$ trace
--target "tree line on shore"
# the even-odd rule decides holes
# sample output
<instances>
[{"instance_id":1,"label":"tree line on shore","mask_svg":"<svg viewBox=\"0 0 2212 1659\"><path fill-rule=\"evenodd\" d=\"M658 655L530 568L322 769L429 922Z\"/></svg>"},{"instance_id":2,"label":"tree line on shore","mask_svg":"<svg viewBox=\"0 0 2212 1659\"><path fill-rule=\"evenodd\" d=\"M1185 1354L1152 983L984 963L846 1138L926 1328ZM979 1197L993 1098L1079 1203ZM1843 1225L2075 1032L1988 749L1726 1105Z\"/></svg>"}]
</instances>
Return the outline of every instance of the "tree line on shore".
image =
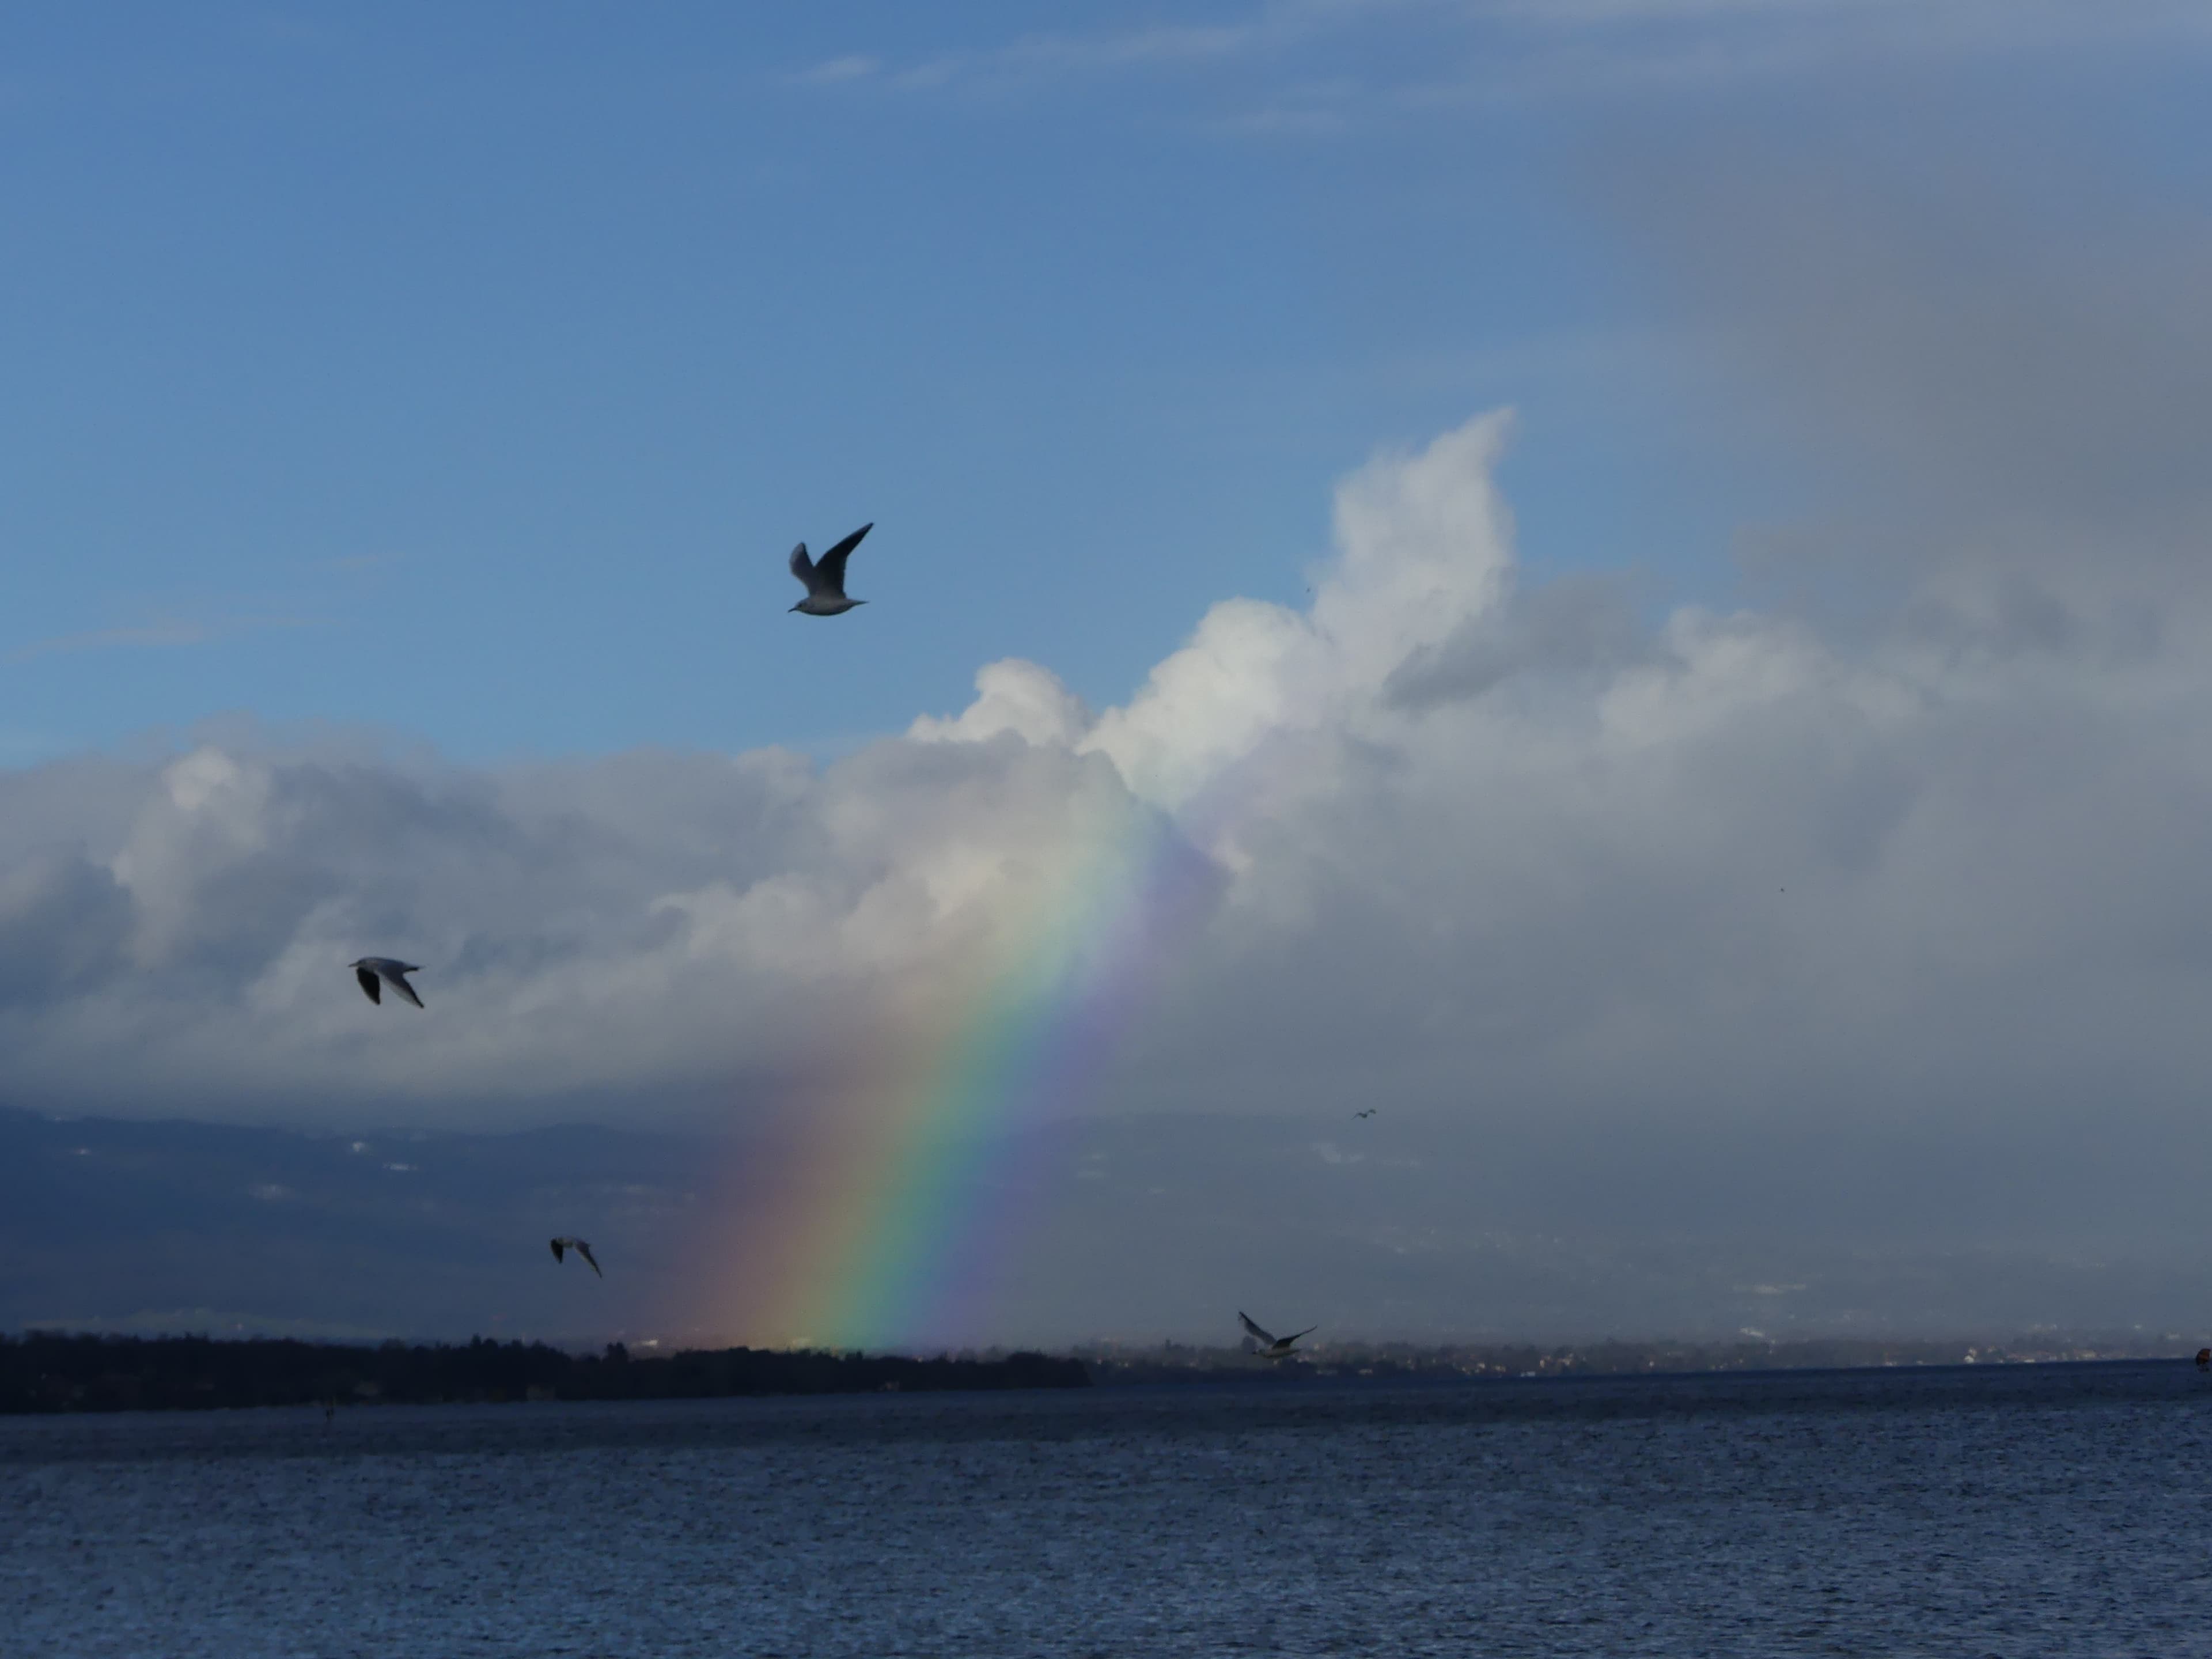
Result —
<instances>
[{"instance_id":1,"label":"tree line on shore","mask_svg":"<svg viewBox=\"0 0 2212 1659\"><path fill-rule=\"evenodd\" d=\"M923 1358L807 1350L687 1350L665 1354L635 1354L617 1342L597 1354L578 1356L547 1345L474 1338L466 1345L385 1343L375 1346L270 1338L216 1340L204 1336L111 1336L33 1331L18 1337L0 1336L0 1413L234 1408L269 1406L679 1399L747 1395L1083 1387L1091 1379L1081 1361L1025 1352L998 1356Z\"/></svg>"},{"instance_id":2,"label":"tree line on shore","mask_svg":"<svg viewBox=\"0 0 2212 1659\"><path fill-rule=\"evenodd\" d=\"M1382 1382L2027 1362L2173 1356L2191 1351L2182 1337L2069 1341L2044 1338L2007 1344L1862 1339L1650 1343L1609 1341L1583 1346L1334 1344L1291 1363L1272 1364L1232 1348L1089 1344L1064 1358L1032 1352L926 1358L807 1350L723 1349L633 1353L618 1342L582 1356L543 1344L473 1338L467 1345L386 1343L376 1346L272 1338L135 1337L31 1331L17 1338L0 1334L0 1413L237 1407L279 1405L650 1400L779 1395L1156 1385L1323 1378Z\"/></svg>"}]
</instances>

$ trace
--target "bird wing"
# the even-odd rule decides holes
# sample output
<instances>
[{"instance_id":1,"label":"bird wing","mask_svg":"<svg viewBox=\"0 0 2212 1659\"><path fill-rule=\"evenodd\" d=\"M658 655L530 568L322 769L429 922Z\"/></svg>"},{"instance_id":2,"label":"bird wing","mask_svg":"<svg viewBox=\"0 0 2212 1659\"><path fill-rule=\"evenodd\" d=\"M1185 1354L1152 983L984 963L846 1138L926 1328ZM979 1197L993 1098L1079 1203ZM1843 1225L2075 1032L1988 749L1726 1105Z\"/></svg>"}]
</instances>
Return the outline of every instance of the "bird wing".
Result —
<instances>
[{"instance_id":1,"label":"bird wing","mask_svg":"<svg viewBox=\"0 0 2212 1659\"><path fill-rule=\"evenodd\" d=\"M1255 1322L1247 1315L1239 1310L1238 1317L1245 1331L1261 1342L1272 1346L1277 1340L1274 1337Z\"/></svg>"},{"instance_id":2,"label":"bird wing","mask_svg":"<svg viewBox=\"0 0 2212 1659\"><path fill-rule=\"evenodd\" d=\"M792 574L802 582L811 594L817 589L817 582L815 564L810 560L805 543L801 542L794 546L789 558L789 566Z\"/></svg>"},{"instance_id":3,"label":"bird wing","mask_svg":"<svg viewBox=\"0 0 2212 1659\"><path fill-rule=\"evenodd\" d=\"M550 1249L557 1263L564 1260L564 1239L556 1237L549 1242Z\"/></svg>"},{"instance_id":4,"label":"bird wing","mask_svg":"<svg viewBox=\"0 0 2212 1659\"><path fill-rule=\"evenodd\" d=\"M356 981L364 993L374 1004L380 1005L380 992L379 977L375 972L367 968L356 968Z\"/></svg>"},{"instance_id":5,"label":"bird wing","mask_svg":"<svg viewBox=\"0 0 2212 1659\"><path fill-rule=\"evenodd\" d=\"M1319 1328L1307 1328L1280 1339L1279 1346L1286 1349L1302 1337L1311 1333Z\"/></svg>"},{"instance_id":6,"label":"bird wing","mask_svg":"<svg viewBox=\"0 0 2212 1659\"><path fill-rule=\"evenodd\" d=\"M386 976L396 991L404 997L407 1001L422 1009L423 1006L415 990L404 976L405 972L411 970L403 967L393 970L387 970Z\"/></svg>"},{"instance_id":7,"label":"bird wing","mask_svg":"<svg viewBox=\"0 0 2212 1659\"><path fill-rule=\"evenodd\" d=\"M822 556L815 565L818 578L841 597L843 593L847 558L873 526L872 522L864 526L839 542Z\"/></svg>"},{"instance_id":8,"label":"bird wing","mask_svg":"<svg viewBox=\"0 0 2212 1659\"><path fill-rule=\"evenodd\" d=\"M578 1239L575 1243L575 1247L581 1256L592 1268L597 1276L605 1277L588 1244L583 1241Z\"/></svg>"}]
</instances>

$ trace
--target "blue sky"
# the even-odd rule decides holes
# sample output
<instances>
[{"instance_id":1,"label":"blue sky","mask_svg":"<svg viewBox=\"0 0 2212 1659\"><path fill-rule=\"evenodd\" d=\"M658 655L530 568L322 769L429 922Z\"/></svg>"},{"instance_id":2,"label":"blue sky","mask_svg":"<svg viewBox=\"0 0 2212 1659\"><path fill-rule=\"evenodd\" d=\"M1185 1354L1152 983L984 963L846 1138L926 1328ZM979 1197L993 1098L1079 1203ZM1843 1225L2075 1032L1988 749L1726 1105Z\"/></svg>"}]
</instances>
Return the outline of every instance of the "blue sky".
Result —
<instances>
[{"instance_id":1,"label":"blue sky","mask_svg":"<svg viewBox=\"0 0 2212 1659\"><path fill-rule=\"evenodd\" d=\"M1780 500L1770 468L1746 465L1680 404L1711 392L1606 216L1585 164L1610 106L1588 91L1422 101L1407 88L1507 47L1442 8L1192 9L1188 35L1127 8L1065 9L1048 37L1024 8L394 7L215 6L17 13L0 25L0 176L12 228L0 264L0 759L21 763L220 714L383 725L466 760L672 746L835 748L963 701L976 664L1012 653L1048 662L1094 702L1121 698L1221 594L1294 598L1327 544L1329 486L1370 455L1510 402L1528 422L1505 475L1537 566L1643 568L1664 592L1716 590L1731 524ZM877 521L853 578L873 606L831 630L789 616L783 554Z\"/></svg>"}]
</instances>

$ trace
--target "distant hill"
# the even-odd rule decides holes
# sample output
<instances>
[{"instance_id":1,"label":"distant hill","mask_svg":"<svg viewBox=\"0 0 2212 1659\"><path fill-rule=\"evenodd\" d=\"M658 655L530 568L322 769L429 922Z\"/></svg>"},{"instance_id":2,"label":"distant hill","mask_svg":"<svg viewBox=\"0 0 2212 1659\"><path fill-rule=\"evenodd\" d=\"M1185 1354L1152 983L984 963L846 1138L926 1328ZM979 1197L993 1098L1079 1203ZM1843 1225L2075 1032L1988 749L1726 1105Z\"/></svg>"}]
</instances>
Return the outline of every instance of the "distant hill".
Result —
<instances>
[{"instance_id":1,"label":"distant hill","mask_svg":"<svg viewBox=\"0 0 2212 1659\"><path fill-rule=\"evenodd\" d=\"M2194 1352L2212 1283L2193 1213L2147 1212L2137 1230L2163 1243L2093 1239L2065 1255L1985 1245L1986 1224L1953 1219L1942 1202L1943 1170L1900 1172L1886 1215L1869 1219L1852 1197L1891 1178L1805 1158L1802 1192L1736 1194L1721 1174L1667 1164L1658 1135L1548 1155L1475 1121L1351 1120L1334 1124L1185 1113L1091 1119L1012 1132L945 1161L978 1172L967 1205L997 1236L962 1327L933 1333L922 1350L1112 1341L1234 1344L1239 1307L1277 1329L1320 1326L1315 1343L1390 1340L1426 1344L1910 1336L2014 1342L2027 1332L2115 1334ZM465 1341L473 1335L596 1348L611 1338L704 1349L808 1336L733 1328L703 1297L732 1248L722 1219L760 1212L797 1177L767 1142L583 1126L504 1133L315 1133L191 1122L54 1118L0 1109L0 1328ZM552 1261L545 1241L557 1232L591 1238L607 1275Z\"/></svg>"},{"instance_id":2,"label":"distant hill","mask_svg":"<svg viewBox=\"0 0 2212 1659\"><path fill-rule=\"evenodd\" d=\"M662 1292L696 1195L703 1148L684 1139L579 1127L498 1135L404 1133L331 1136L180 1121L64 1121L0 1109L0 1328L283 1334L307 1337L465 1337L475 1332L590 1340L659 1326L670 1314ZM598 1281L574 1262L557 1269L545 1243L556 1231L591 1237L611 1277Z\"/></svg>"}]
</instances>

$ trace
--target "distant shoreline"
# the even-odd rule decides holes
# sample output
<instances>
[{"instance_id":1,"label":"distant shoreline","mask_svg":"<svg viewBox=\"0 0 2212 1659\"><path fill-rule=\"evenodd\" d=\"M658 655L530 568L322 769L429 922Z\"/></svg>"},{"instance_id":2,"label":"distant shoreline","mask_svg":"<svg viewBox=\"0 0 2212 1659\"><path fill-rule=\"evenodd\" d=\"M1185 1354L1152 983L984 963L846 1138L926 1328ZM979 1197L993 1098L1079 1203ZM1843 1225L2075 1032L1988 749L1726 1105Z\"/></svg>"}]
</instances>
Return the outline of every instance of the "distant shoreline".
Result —
<instances>
[{"instance_id":1,"label":"distant shoreline","mask_svg":"<svg viewBox=\"0 0 2212 1659\"><path fill-rule=\"evenodd\" d=\"M37 1332L0 1339L0 1415L307 1406L602 1401L1081 1388L1091 1381L1082 1361L1026 1352L991 1358L915 1358L897 1356L736 1348L634 1357L621 1343L580 1358L544 1344L474 1340L465 1345L353 1345L276 1338L120 1337Z\"/></svg>"},{"instance_id":2,"label":"distant shoreline","mask_svg":"<svg viewBox=\"0 0 2212 1659\"><path fill-rule=\"evenodd\" d=\"M1602 1341L1567 1344L1328 1344L1300 1353L1291 1365L1310 1376L1406 1381L1719 1374L1802 1370L1856 1370L1903 1367L2042 1364L2088 1361L2189 1358L2200 1345L2197 1339L2165 1332L2155 1337L2027 1335L2006 1341L1866 1338L1745 1339L1731 1341ZM1196 1348L1170 1343L1153 1346L1084 1345L1074 1349L1099 1387L1194 1383L1266 1368L1266 1363L1230 1348Z\"/></svg>"},{"instance_id":3,"label":"distant shoreline","mask_svg":"<svg viewBox=\"0 0 2212 1659\"><path fill-rule=\"evenodd\" d=\"M1609 1342L1577 1346L1328 1345L1279 1366L1229 1347L1083 1346L1069 1356L1025 1351L932 1358L811 1350L703 1349L638 1354L615 1342L596 1354L576 1354L543 1343L475 1339L465 1344L319 1341L295 1338L112 1335L34 1330L0 1340L0 1415L311 1406L668 1400L861 1394L1209 1385L1262 1379L1409 1382L1710 1376L1765 1372L2187 1359L2196 1350L2172 1339L1995 1343L1831 1339L1703 1344Z\"/></svg>"}]
</instances>

